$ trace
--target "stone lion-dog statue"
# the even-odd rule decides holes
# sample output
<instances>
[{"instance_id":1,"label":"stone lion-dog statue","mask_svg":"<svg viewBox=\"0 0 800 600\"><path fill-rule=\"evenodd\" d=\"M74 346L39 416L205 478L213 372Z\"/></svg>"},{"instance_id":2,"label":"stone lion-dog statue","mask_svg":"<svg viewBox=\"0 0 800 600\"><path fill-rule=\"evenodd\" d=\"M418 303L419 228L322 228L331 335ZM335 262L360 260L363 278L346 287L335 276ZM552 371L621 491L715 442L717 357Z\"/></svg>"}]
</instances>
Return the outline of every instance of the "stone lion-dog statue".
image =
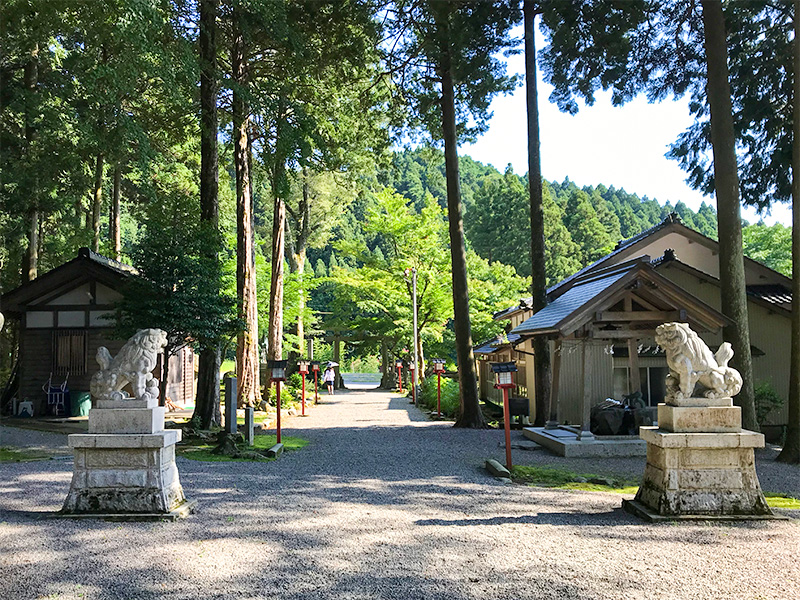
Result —
<instances>
[{"instance_id":1,"label":"stone lion-dog statue","mask_svg":"<svg viewBox=\"0 0 800 600\"><path fill-rule=\"evenodd\" d=\"M101 368L92 378L90 388L92 397L101 400L121 400L127 397L121 390L130 383L134 399L145 400L157 399L159 394L159 381L151 374L157 363L158 357L167 343L167 334L159 329L144 329L139 331L125 343L116 356L112 356L106 347L99 347L96 359Z\"/></svg>"},{"instance_id":2,"label":"stone lion-dog statue","mask_svg":"<svg viewBox=\"0 0 800 600\"><path fill-rule=\"evenodd\" d=\"M727 365L734 354L730 344L725 341L714 355L707 345L686 323L672 322L657 326L655 340L658 345L665 349L669 372L666 382L666 402L673 400L679 401L693 396L696 384L700 384L705 389L704 397L714 399L732 397L740 391L743 382L740 373Z\"/></svg>"}]
</instances>

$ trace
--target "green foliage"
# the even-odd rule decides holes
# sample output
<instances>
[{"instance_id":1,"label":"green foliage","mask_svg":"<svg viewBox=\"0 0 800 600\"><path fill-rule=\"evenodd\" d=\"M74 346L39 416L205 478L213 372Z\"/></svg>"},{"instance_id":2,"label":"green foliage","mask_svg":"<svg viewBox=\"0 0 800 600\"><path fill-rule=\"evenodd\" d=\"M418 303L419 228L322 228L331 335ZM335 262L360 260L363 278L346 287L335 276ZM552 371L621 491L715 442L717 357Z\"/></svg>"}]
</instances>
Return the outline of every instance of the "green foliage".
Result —
<instances>
[{"instance_id":1,"label":"green foliage","mask_svg":"<svg viewBox=\"0 0 800 600\"><path fill-rule=\"evenodd\" d=\"M784 400L769 382L760 382L754 387L755 400L756 418L759 425L762 426L766 423L768 417L773 411L781 408L784 404Z\"/></svg>"},{"instance_id":2,"label":"green foliage","mask_svg":"<svg viewBox=\"0 0 800 600\"><path fill-rule=\"evenodd\" d=\"M442 120L439 85L431 85L432 80L440 82L445 64L449 63L455 84L457 132L460 141L473 140L487 129L491 114L489 107L494 95L512 91L517 86L517 78L507 76L505 64L500 58L501 51L512 52L513 42L510 33L512 26L521 19L518 2L502 0L462 0L458 2L439 2L435 0L397 0L395 10L385 12L390 41L382 46L387 50L384 58L388 72L397 80L393 90L407 107L406 120L407 126L426 133L434 141L442 140Z\"/></svg>"},{"instance_id":3,"label":"green foliage","mask_svg":"<svg viewBox=\"0 0 800 600\"><path fill-rule=\"evenodd\" d=\"M449 378L443 377L441 380L441 411L444 416L450 419L454 419L458 417L460 409L460 401L459 386L457 381ZM430 410L437 410L438 389L436 376L428 376L422 383L420 397L422 404Z\"/></svg>"},{"instance_id":4,"label":"green foliage","mask_svg":"<svg viewBox=\"0 0 800 600\"><path fill-rule=\"evenodd\" d=\"M379 356L375 355L369 355L361 357L356 357L351 360L347 369L347 372L354 373L375 373L379 372L381 364L381 360Z\"/></svg>"},{"instance_id":5,"label":"green foliage","mask_svg":"<svg viewBox=\"0 0 800 600\"><path fill-rule=\"evenodd\" d=\"M300 381L298 380L298 387L293 387L289 385L281 385L281 399L282 409L287 409L296 405L300 398L299 399L300 394L298 391L300 388ZM277 386L271 385L269 388L269 392L267 402L270 406L277 407Z\"/></svg>"},{"instance_id":6,"label":"green foliage","mask_svg":"<svg viewBox=\"0 0 800 600\"><path fill-rule=\"evenodd\" d=\"M412 338L412 289L407 270L414 268L417 272L419 331L423 343L439 341L448 319L452 314L452 294L450 290L449 256L447 252L447 227L442 210L430 195L426 197L424 206L418 214L405 198L387 189L375 196L375 204L367 210L363 230L366 234L375 238L382 250L380 255L374 252L362 240L342 240L336 243L336 249L340 254L351 258L359 264L359 269L331 268L331 280L336 284L334 306L337 320L359 329L382 334L387 340L391 349L399 340Z\"/></svg>"},{"instance_id":7,"label":"green foliage","mask_svg":"<svg viewBox=\"0 0 800 600\"><path fill-rule=\"evenodd\" d=\"M575 242L582 248L581 259L582 264L586 265L609 253L613 248L613 242L589 200L588 193L576 189L570 196L565 209L565 225Z\"/></svg>"},{"instance_id":8,"label":"green foliage","mask_svg":"<svg viewBox=\"0 0 800 600\"><path fill-rule=\"evenodd\" d=\"M160 328L168 334L168 354L190 342L204 348L234 334L238 326L234 311L234 299L223 291L224 283L217 261L208 257L219 249L219 242L205 230L198 217L194 198L177 195L152 208L145 217L143 233L131 249L132 264L138 269L139 276L129 278L123 298L117 307L116 334L125 339L141 328Z\"/></svg>"},{"instance_id":9,"label":"green foliage","mask_svg":"<svg viewBox=\"0 0 800 600\"><path fill-rule=\"evenodd\" d=\"M742 227L743 249L745 256L758 261L788 277L792 277L792 228L777 223L769 227L762 223Z\"/></svg>"}]
</instances>

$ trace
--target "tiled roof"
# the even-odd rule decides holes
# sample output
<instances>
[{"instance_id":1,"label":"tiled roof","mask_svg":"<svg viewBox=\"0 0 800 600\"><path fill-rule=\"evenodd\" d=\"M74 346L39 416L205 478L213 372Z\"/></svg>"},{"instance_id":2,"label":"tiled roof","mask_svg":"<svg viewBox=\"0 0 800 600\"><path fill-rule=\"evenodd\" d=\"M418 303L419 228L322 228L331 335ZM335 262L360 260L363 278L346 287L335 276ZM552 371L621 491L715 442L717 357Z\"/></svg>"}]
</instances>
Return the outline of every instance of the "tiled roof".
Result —
<instances>
[{"instance_id":1,"label":"tiled roof","mask_svg":"<svg viewBox=\"0 0 800 600\"><path fill-rule=\"evenodd\" d=\"M791 311L792 296L791 291L785 287L779 284L766 284L764 285L751 285L746 288L747 294L753 297L758 298L766 302L786 309Z\"/></svg>"},{"instance_id":2,"label":"tiled roof","mask_svg":"<svg viewBox=\"0 0 800 600\"><path fill-rule=\"evenodd\" d=\"M588 274L585 279L577 282L566 292L511 331L518 334L556 329L559 324L590 301L613 285L641 263L634 262L595 276Z\"/></svg>"},{"instance_id":3,"label":"tiled roof","mask_svg":"<svg viewBox=\"0 0 800 600\"><path fill-rule=\"evenodd\" d=\"M130 265L111 259L84 247L79 249L78 256L87 258L101 265L114 270L122 274L129 275L131 274L138 275L138 270L134 267Z\"/></svg>"},{"instance_id":4,"label":"tiled roof","mask_svg":"<svg viewBox=\"0 0 800 600\"><path fill-rule=\"evenodd\" d=\"M498 351L500 346L508 344L513 344L518 341L520 338L519 334L509 333L504 336L499 336L481 344L477 349L473 350L473 354L490 354Z\"/></svg>"}]
</instances>

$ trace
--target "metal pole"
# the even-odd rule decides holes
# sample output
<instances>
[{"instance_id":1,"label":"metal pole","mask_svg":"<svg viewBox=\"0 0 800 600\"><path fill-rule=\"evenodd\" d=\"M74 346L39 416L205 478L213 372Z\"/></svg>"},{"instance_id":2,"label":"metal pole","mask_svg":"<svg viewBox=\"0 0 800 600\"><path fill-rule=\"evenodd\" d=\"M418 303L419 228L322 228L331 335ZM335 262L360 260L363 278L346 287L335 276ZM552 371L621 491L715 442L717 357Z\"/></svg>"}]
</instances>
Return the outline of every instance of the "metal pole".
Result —
<instances>
[{"instance_id":1,"label":"metal pole","mask_svg":"<svg viewBox=\"0 0 800 600\"><path fill-rule=\"evenodd\" d=\"M505 443L506 461L506 468L511 471L512 467L510 434L510 417L509 394L508 388L503 387L503 394L504 416Z\"/></svg>"},{"instance_id":2,"label":"metal pole","mask_svg":"<svg viewBox=\"0 0 800 600\"><path fill-rule=\"evenodd\" d=\"M417 302L417 270L412 268L413 307L413 336L414 350L413 352L415 369L412 372L412 381L414 402L416 405L416 395L418 376L417 374L421 367L418 355L418 325Z\"/></svg>"},{"instance_id":3,"label":"metal pole","mask_svg":"<svg viewBox=\"0 0 800 600\"><path fill-rule=\"evenodd\" d=\"M276 380L277 406L277 443L281 443L281 382Z\"/></svg>"},{"instance_id":4,"label":"metal pole","mask_svg":"<svg viewBox=\"0 0 800 600\"><path fill-rule=\"evenodd\" d=\"M441 418L441 406L440 408L441 400L441 373L437 371L437 410L438 418Z\"/></svg>"}]
</instances>

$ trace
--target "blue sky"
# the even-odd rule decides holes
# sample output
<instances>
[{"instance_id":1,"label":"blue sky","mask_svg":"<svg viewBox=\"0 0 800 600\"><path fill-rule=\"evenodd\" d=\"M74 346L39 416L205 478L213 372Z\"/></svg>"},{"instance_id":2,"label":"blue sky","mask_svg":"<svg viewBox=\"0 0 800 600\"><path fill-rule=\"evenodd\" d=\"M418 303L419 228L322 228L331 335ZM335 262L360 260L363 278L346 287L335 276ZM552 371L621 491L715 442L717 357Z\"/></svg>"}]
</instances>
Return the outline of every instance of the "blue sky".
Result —
<instances>
[{"instance_id":1,"label":"blue sky","mask_svg":"<svg viewBox=\"0 0 800 600\"><path fill-rule=\"evenodd\" d=\"M560 181L567 177L580 186L602 184L622 188L627 192L656 199L662 204L669 200L673 205L681 200L696 211L703 201L716 207L714 196L704 196L685 184L685 175L676 161L665 158L668 147L692 121L686 100L668 101L650 105L642 96L621 107L612 107L609 94L599 94L592 107L583 106L575 117L561 112L548 99L552 88L543 82L539 71L539 99L542 172L544 179ZM495 98L491 107L494 113L489 130L474 144L462 145L459 151L483 163L491 164L502 171L510 163L516 173L527 173L527 126L525 104L525 86L518 88L514 94ZM758 216L753 209L743 208L743 216L752 223L762 219L769 224L776 222L791 225L791 207L783 204L773 208L770 215ZM524 56L518 55L508 58L509 73L524 73ZM540 49L543 40L537 35L537 44Z\"/></svg>"}]
</instances>

